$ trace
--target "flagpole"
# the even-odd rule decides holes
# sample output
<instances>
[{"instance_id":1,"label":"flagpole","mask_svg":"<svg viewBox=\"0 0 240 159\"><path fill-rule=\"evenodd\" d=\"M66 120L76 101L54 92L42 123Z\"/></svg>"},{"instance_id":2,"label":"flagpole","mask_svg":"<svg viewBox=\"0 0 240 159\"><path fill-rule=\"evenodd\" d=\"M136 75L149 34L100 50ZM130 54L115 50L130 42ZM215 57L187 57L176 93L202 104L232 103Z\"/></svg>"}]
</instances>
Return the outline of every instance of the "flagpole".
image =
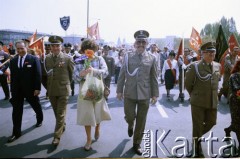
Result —
<instances>
[{"instance_id":1,"label":"flagpole","mask_svg":"<svg viewBox=\"0 0 240 159\"><path fill-rule=\"evenodd\" d=\"M87 31L89 27L89 0L87 0ZM88 30L87 32L87 39L88 37Z\"/></svg>"},{"instance_id":2,"label":"flagpole","mask_svg":"<svg viewBox=\"0 0 240 159\"><path fill-rule=\"evenodd\" d=\"M184 66L184 63L182 64L182 79L181 82L182 82L182 94L184 94L184 79L186 78L184 77L184 67L183 67ZM182 57L184 57L184 33L182 38ZM184 58L183 58L183 62L184 62Z\"/></svg>"}]
</instances>

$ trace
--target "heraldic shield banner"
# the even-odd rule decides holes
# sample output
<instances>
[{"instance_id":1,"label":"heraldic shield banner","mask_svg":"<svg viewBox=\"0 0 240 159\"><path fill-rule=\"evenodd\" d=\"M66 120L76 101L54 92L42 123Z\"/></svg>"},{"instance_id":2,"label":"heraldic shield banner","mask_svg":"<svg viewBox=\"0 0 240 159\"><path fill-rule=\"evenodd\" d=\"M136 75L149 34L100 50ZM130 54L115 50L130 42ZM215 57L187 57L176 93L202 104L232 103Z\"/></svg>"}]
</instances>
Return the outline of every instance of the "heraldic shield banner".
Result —
<instances>
[{"instance_id":1,"label":"heraldic shield banner","mask_svg":"<svg viewBox=\"0 0 240 159\"><path fill-rule=\"evenodd\" d=\"M70 24L70 16L65 16L61 18L60 19L60 23L62 28L66 31L68 28Z\"/></svg>"}]
</instances>

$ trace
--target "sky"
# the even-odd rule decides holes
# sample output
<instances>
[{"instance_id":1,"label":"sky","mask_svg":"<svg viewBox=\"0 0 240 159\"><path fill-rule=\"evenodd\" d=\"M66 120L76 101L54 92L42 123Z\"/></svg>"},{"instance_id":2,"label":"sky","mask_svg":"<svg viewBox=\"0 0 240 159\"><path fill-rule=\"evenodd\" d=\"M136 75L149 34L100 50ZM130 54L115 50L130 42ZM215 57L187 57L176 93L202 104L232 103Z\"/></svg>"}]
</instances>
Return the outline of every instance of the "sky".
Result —
<instances>
[{"instance_id":1,"label":"sky","mask_svg":"<svg viewBox=\"0 0 240 159\"><path fill-rule=\"evenodd\" d=\"M206 24L211 23L219 22L223 16L230 19L232 16L236 23L237 31L240 32L240 19L239 12L240 0L89 0L89 24L90 26L97 22L99 23L100 37L106 41L117 43L118 38L123 39L130 43L134 41L134 37L133 36L136 31L143 29L148 31L150 35L150 38L163 38L167 36L176 36L189 38L193 27L200 33ZM62 36L73 34L83 35L86 36L87 20L87 0L0 0L1 7L0 12L0 29L13 29L25 31L38 32ZM64 16L70 16L70 25L66 33L61 27L59 18Z\"/></svg>"}]
</instances>

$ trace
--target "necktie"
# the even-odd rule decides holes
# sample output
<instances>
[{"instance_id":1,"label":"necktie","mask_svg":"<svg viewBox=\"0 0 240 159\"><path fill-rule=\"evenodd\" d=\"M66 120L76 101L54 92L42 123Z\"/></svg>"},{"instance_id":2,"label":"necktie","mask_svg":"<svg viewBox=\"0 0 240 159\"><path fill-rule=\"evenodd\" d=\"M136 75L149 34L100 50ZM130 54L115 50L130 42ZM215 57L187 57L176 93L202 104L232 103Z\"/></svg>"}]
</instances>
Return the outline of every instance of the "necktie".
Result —
<instances>
[{"instance_id":1,"label":"necktie","mask_svg":"<svg viewBox=\"0 0 240 159\"><path fill-rule=\"evenodd\" d=\"M20 59L19 68L22 69L22 58L24 57L20 57Z\"/></svg>"},{"instance_id":2,"label":"necktie","mask_svg":"<svg viewBox=\"0 0 240 159\"><path fill-rule=\"evenodd\" d=\"M53 56L53 60L55 64L57 57L57 56Z\"/></svg>"}]
</instances>

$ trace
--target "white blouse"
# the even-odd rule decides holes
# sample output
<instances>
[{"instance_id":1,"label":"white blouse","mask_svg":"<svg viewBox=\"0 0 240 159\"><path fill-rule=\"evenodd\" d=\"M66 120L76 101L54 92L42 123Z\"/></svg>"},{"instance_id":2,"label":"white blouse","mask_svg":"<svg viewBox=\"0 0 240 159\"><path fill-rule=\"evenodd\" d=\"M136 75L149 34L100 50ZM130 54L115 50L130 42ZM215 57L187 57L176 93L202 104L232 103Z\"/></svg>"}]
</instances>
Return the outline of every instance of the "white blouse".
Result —
<instances>
[{"instance_id":1,"label":"white blouse","mask_svg":"<svg viewBox=\"0 0 240 159\"><path fill-rule=\"evenodd\" d=\"M170 60L172 65L172 69L175 69L176 71L176 80L180 79L179 78L179 71L178 62L174 59L172 60ZM162 72L162 78L164 79L165 74L166 70L170 69L170 67L167 61L168 59L164 61Z\"/></svg>"}]
</instances>

